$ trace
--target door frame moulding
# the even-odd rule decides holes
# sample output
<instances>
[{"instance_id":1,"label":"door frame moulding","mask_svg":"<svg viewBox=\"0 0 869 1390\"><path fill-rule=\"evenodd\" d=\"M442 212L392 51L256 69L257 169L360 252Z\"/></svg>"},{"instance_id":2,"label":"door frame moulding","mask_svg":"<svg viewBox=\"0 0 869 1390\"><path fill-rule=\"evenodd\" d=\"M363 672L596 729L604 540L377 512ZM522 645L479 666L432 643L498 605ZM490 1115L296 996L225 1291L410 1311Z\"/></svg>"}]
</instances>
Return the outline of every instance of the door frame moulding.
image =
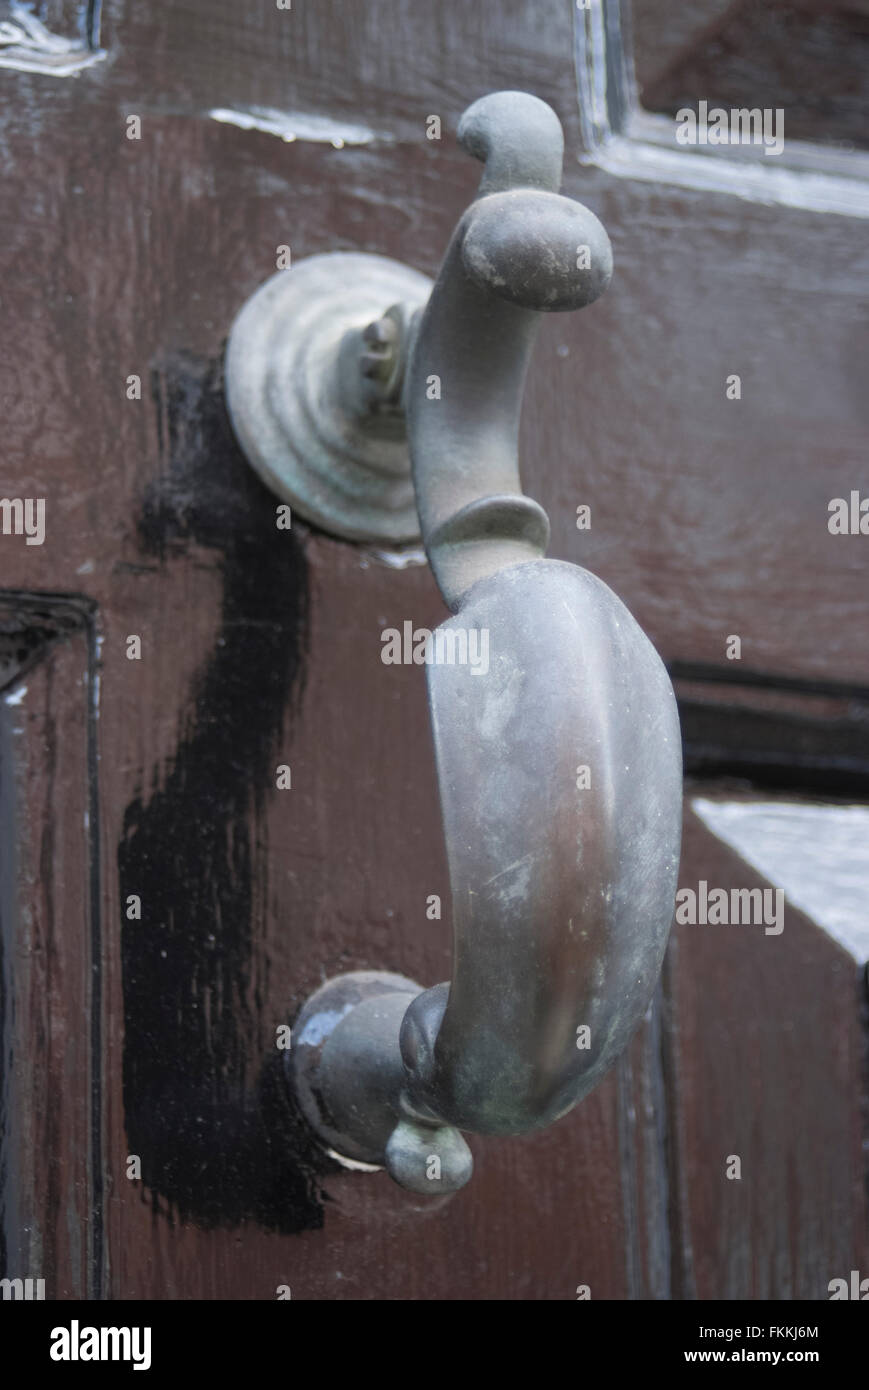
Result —
<instances>
[{"instance_id":1,"label":"door frame moulding","mask_svg":"<svg viewBox=\"0 0 869 1390\"><path fill-rule=\"evenodd\" d=\"M869 219L869 153L828 150L814 143L788 140L782 158L766 159L759 147L695 147L691 149L677 146L673 119L643 111L639 103L626 0L574 0L575 66L583 148L578 157L580 164L593 164L615 177L739 197L752 203Z\"/></svg>"},{"instance_id":2,"label":"door frame moulding","mask_svg":"<svg viewBox=\"0 0 869 1390\"><path fill-rule=\"evenodd\" d=\"M0 1056L5 1074L0 1075L0 1110L11 1122L0 1135L0 1180L13 1178L22 1158L14 1153L22 1098L15 1098L16 1073L5 1065L13 1054L9 1047L27 1047L27 1039L19 1036L15 1010L15 948L26 912L17 878L20 835L17 778L15 774L17 728L12 727L13 718L26 693L26 679L62 644L77 640L83 643L85 681L63 691L71 722L84 727L81 792L73 806L56 807L56 813L79 823L82 837L85 916L82 932L86 947L89 998L87 1091L88 1095L87 1218L84 1296L91 1300L103 1299L106 1263L104 1220L104 1177L105 1161L103 1047L104 946L102 914L101 823L99 787L98 727L100 700L100 638L97 602L85 595L1 589L0 594L0 763L0 835L2 938L0 953ZM14 1256L16 1212L16 1194L12 1189L4 1196L0 1190L0 1211L4 1214L0 1237L0 1255ZM47 749L40 756L54 757Z\"/></svg>"}]
</instances>

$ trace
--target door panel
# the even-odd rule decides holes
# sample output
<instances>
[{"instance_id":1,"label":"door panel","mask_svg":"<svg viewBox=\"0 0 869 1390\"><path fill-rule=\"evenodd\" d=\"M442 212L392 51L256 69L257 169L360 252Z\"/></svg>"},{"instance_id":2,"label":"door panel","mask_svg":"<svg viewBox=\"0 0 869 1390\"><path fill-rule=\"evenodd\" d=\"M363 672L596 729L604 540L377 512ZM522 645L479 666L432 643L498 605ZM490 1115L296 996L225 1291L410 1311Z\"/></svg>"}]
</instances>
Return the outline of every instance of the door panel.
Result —
<instances>
[{"instance_id":1,"label":"door panel","mask_svg":"<svg viewBox=\"0 0 869 1390\"><path fill-rule=\"evenodd\" d=\"M865 1092L857 970L817 926L793 912L783 936L745 949L678 929L657 1000L625 1059L578 1109L550 1130L521 1140L472 1140L477 1173L463 1192L427 1203L397 1189L384 1174L350 1173L322 1155L288 1101L275 1029L330 975L387 968L431 984L450 976L449 921L429 922L426 898L449 893L424 686L419 670L380 662L380 631L408 620L433 629L445 614L428 567L331 539L295 518L290 533L275 529L275 500L257 480L232 437L223 399L222 354L234 314L272 270L281 244L295 259L324 251L363 250L393 256L432 276L480 171L455 145L458 115L485 90L530 89L554 106L566 130L565 188L602 218L615 247L615 277L608 295L583 313L545 323L527 389L522 426L525 489L548 509L551 555L589 567L623 598L684 684L682 708L699 772L764 777L782 785L794 773L786 712L813 740L813 791L835 791L843 760L864 795L869 760L860 716L869 686L865 536L831 537L827 501L860 486L865 420L866 220L642 175L616 129L595 144L582 75L590 64L585 20L568 1L296 0L291 11L190 0L162 8L107 0L93 58L75 77L1 68L4 495L47 500L45 544L28 546L23 536L0 535L4 587L16 594L85 596L86 624L59 636L4 707L9 739L32 718L2 774L10 846L39 907L43 962L17 936L19 917L3 928L17 966L9 1153L32 1180L6 1233L8 1269L46 1279L48 1297L271 1299L288 1284L295 1299L574 1299L586 1284L594 1298L821 1297L866 1240L857 1094ZM705 877L740 886L747 867L687 813L682 884ZM767 737L747 763L745 721L771 711ZM722 1186L726 1154L742 1152L748 1180ZM9 1241L33 1217L42 1247ZM99 720L80 673L99 674ZM725 658L727 637L743 639L738 667ZM727 401L724 380L738 372L743 394ZM576 530L577 505L590 504L590 531ZM276 768L292 767L292 790L276 788ZM443 139L426 140L431 113L443 120Z\"/></svg>"},{"instance_id":2,"label":"door panel","mask_svg":"<svg viewBox=\"0 0 869 1390\"><path fill-rule=\"evenodd\" d=\"M865 975L845 949L786 901L780 919L767 925L749 923L675 925L668 955L666 987L670 1020L669 1090L678 1177L680 1222L675 1297L815 1300L827 1297L828 1281L864 1267L868 1253L863 1120L855 1099L865 1092ZM769 888L764 878L703 825L689 804L686 808L680 886L698 890L699 881L728 890ZM740 1159L741 1178L728 1177L729 1158Z\"/></svg>"},{"instance_id":3,"label":"door panel","mask_svg":"<svg viewBox=\"0 0 869 1390\"><path fill-rule=\"evenodd\" d=\"M0 1107L0 1181L3 1191L2 1276L17 1280L44 1280L44 1297L85 1298L91 1295L102 1252L102 1160L99 1152L101 1096L101 922L93 885L97 876L94 775L94 649L90 628L90 606L80 601L3 594L0 606L8 675L15 682L0 697L0 802L2 806L0 927L2 1052L2 1103Z\"/></svg>"}]
</instances>

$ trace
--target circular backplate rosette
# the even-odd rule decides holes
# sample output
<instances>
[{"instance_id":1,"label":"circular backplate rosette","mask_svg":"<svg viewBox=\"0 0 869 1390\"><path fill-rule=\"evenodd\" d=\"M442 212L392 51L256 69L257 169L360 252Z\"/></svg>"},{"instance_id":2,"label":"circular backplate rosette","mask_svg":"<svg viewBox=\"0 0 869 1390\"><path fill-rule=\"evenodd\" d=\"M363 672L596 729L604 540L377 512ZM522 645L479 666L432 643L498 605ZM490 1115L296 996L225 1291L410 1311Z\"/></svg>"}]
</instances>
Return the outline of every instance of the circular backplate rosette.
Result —
<instances>
[{"instance_id":1,"label":"circular backplate rosette","mask_svg":"<svg viewBox=\"0 0 869 1390\"><path fill-rule=\"evenodd\" d=\"M393 259L362 253L334 253L310 257L271 277L246 303L232 327L226 356L226 393L233 428L250 463L277 497L291 505L302 517L334 535L351 540L398 544L419 540L419 526L403 420L361 419L351 410L351 396L341 383L341 345L349 331L359 332L397 303L416 308L426 302L433 286L428 278Z\"/></svg>"}]
</instances>

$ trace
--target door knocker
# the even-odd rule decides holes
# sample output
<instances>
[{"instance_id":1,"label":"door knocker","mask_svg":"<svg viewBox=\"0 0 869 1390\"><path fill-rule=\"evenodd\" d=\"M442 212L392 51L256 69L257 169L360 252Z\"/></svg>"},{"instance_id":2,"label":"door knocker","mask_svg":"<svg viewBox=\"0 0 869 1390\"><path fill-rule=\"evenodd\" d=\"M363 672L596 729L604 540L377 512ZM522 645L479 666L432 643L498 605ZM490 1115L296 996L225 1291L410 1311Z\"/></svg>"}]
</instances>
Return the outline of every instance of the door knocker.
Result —
<instances>
[{"instance_id":1,"label":"door knocker","mask_svg":"<svg viewBox=\"0 0 869 1390\"><path fill-rule=\"evenodd\" d=\"M581 309L605 291L613 269L608 236L591 211L559 194L564 136L554 111L528 93L502 92L475 101L460 121L459 141L485 165L479 194L458 223L435 283L392 259L353 253L314 256L268 280L243 308L231 332L226 365L227 396L235 430L250 462L278 496L337 537L386 543L422 539L450 616L439 630L445 641L471 630L487 632L487 669L433 661L426 670L452 897L454 952L452 981L425 990L410 979L373 970L334 977L309 998L295 1024L288 1066L300 1106L323 1143L342 1159L383 1167L407 1189L434 1194L459 1188L471 1175L471 1155L461 1131L507 1135L539 1129L560 1118L591 1090L626 1045L649 1005L662 962L673 910L679 856L682 788L680 727L672 688L661 659L624 605L600 579L576 565L544 558L550 526L542 506L522 494L518 464L518 430L524 380L541 312Z\"/></svg>"}]
</instances>

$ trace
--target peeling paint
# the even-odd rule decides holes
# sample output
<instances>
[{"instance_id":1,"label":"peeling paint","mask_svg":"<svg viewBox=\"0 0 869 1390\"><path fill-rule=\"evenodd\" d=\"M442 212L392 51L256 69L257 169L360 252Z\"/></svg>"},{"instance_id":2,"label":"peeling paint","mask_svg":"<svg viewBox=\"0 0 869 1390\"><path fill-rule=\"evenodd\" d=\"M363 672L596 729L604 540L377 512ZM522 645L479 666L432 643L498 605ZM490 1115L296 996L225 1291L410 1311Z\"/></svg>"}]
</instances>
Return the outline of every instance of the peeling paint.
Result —
<instances>
[{"instance_id":1,"label":"peeling paint","mask_svg":"<svg viewBox=\"0 0 869 1390\"><path fill-rule=\"evenodd\" d=\"M364 551L360 559L360 568L368 568L370 563L393 569L401 570L414 567L424 566L428 563L426 552L422 546L399 549L382 549L374 548Z\"/></svg>"},{"instance_id":2,"label":"peeling paint","mask_svg":"<svg viewBox=\"0 0 869 1390\"><path fill-rule=\"evenodd\" d=\"M331 144L336 150L348 145L357 146L394 140L389 134L375 132L368 126L335 120L329 117L310 113L284 112L274 109L255 106L245 110L215 108L208 112L210 118L220 122L234 125L245 130L255 130L277 136L287 143L299 140Z\"/></svg>"},{"instance_id":3,"label":"peeling paint","mask_svg":"<svg viewBox=\"0 0 869 1390\"><path fill-rule=\"evenodd\" d=\"M53 33L36 17L30 6L13 0L8 18L0 20L0 67L26 72L43 73L58 77L72 76L106 58L105 50L78 37L67 37Z\"/></svg>"}]
</instances>

